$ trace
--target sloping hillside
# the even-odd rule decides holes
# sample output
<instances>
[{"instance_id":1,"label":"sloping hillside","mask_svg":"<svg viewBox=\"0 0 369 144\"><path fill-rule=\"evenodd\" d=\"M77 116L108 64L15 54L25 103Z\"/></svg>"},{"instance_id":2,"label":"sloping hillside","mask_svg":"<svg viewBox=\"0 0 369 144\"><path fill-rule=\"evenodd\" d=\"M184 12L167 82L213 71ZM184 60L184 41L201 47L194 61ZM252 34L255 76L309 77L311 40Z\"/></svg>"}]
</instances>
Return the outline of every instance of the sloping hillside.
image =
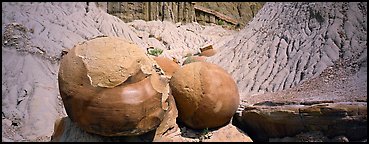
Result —
<instances>
[{"instance_id":1,"label":"sloping hillside","mask_svg":"<svg viewBox=\"0 0 369 144\"><path fill-rule=\"evenodd\" d=\"M209 61L218 64L232 74L237 83L242 96L246 97L266 92L273 92L283 90L299 84L307 80L319 76L328 66L333 66L334 62L339 60L359 64L366 61L367 57L367 27L366 14L367 10L366 3L266 3L256 16L252 22L235 36L232 40L222 46L217 55L210 58Z\"/></svg>"}]
</instances>

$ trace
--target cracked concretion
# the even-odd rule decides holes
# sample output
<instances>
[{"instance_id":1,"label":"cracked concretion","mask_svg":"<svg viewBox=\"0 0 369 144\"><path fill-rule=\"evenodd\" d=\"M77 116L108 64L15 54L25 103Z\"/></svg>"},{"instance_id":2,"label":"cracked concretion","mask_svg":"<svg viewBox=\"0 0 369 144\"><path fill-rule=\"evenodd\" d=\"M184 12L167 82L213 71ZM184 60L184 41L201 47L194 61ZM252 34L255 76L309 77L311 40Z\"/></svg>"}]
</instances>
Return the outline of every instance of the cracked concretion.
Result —
<instances>
[{"instance_id":1,"label":"cracked concretion","mask_svg":"<svg viewBox=\"0 0 369 144\"><path fill-rule=\"evenodd\" d=\"M104 37L91 40L80 44L71 49L69 53L62 58L58 78L60 92L68 115L80 127L88 132L106 136L118 136L139 135L152 130L158 127L167 112L168 106L169 87L168 80L164 76L157 74L153 68L156 64L154 60L150 59L140 48L132 43L120 38Z\"/></svg>"},{"instance_id":2,"label":"cracked concretion","mask_svg":"<svg viewBox=\"0 0 369 144\"><path fill-rule=\"evenodd\" d=\"M88 42L76 46L75 50L75 54L82 60L87 70L87 74L90 80L92 86L97 87L97 86L101 87L112 88L121 84L127 80L131 76L135 74L139 71L142 71L145 75L149 75L153 72L150 66L150 59L147 57L142 49L138 48L138 46L130 42L118 38L114 38L102 37L103 38L94 39Z\"/></svg>"},{"instance_id":3,"label":"cracked concretion","mask_svg":"<svg viewBox=\"0 0 369 144\"><path fill-rule=\"evenodd\" d=\"M232 77L224 70L218 66L214 64L203 62L196 62L187 64L177 71L172 77L170 82L170 86L177 105L180 120L181 120L188 126L195 129L214 128L227 124L235 113L239 104L239 96L236 84Z\"/></svg>"}]
</instances>

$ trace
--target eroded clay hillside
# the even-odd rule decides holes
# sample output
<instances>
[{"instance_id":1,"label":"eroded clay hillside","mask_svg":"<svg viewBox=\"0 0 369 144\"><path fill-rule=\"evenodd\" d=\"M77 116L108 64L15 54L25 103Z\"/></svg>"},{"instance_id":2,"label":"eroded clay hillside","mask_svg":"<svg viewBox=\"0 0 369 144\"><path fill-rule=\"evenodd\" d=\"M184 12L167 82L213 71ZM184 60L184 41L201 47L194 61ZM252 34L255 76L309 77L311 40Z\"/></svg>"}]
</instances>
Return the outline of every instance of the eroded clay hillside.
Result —
<instances>
[{"instance_id":1,"label":"eroded clay hillside","mask_svg":"<svg viewBox=\"0 0 369 144\"><path fill-rule=\"evenodd\" d=\"M266 92L273 92L283 90L294 86L319 75L329 66L333 66L335 62L339 60L360 64L367 61L367 27L366 14L367 10L366 3L266 3L253 20L229 42L222 46L217 54L208 60L220 65L231 73L238 84L239 89L243 96L246 97Z\"/></svg>"}]
</instances>

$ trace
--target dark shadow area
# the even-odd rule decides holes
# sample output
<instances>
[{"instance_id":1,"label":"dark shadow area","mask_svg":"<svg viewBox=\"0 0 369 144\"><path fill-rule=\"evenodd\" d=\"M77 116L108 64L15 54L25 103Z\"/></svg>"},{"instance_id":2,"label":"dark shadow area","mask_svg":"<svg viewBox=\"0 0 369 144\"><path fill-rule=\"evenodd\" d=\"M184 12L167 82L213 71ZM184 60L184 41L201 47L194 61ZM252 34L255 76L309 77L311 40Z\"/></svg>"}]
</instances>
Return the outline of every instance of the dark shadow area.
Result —
<instances>
[{"instance_id":1,"label":"dark shadow area","mask_svg":"<svg viewBox=\"0 0 369 144\"><path fill-rule=\"evenodd\" d=\"M254 130L253 132L252 128L242 123L238 120L237 121L237 117L233 116L232 121L232 125L236 126L237 128L241 130L245 133L247 133L249 137L254 141L252 142L268 142L269 140L269 138L265 135L258 135Z\"/></svg>"},{"instance_id":2,"label":"dark shadow area","mask_svg":"<svg viewBox=\"0 0 369 144\"><path fill-rule=\"evenodd\" d=\"M152 142L154 139L155 134L156 130L156 129L155 129L151 131L141 135L135 136L113 136L111 137L107 136L103 136L95 134L90 133L88 134L95 135L102 138L102 139L106 139L106 141L115 142Z\"/></svg>"},{"instance_id":3,"label":"dark shadow area","mask_svg":"<svg viewBox=\"0 0 369 144\"><path fill-rule=\"evenodd\" d=\"M193 129L187 126L177 117L177 124L179 127L181 131L181 135L182 137L191 138L195 138L202 139L200 138L210 132L215 131L227 125L228 123L225 124L221 126L214 128L198 129Z\"/></svg>"}]
</instances>

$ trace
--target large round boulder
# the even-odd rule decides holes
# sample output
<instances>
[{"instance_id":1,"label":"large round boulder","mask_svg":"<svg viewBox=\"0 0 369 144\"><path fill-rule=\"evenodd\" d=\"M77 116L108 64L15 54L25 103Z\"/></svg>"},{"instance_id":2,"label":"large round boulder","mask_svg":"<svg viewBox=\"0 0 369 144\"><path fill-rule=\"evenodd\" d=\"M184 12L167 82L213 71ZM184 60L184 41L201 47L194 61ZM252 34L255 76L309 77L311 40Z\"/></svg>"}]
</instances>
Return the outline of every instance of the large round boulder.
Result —
<instances>
[{"instance_id":1,"label":"large round boulder","mask_svg":"<svg viewBox=\"0 0 369 144\"><path fill-rule=\"evenodd\" d=\"M67 114L78 126L88 132L106 136L120 136L139 135L153 130L159 126L165 115L168 108L169 80L161 75L162 71L153 59L149 58L142 49L133 43L120 38L112 37L99 37L77 45L68 52L61 60L58 77L59 89Z\"/></svg>"},{"instance_id":2,"label":"large round boulder","mask_svg":"<svg viewBox=\"0 0 369 144\"><path fill-rule=\"evenodd\" d=\"M233 79L227 72L217 65L205 62L193 62L185 65L173 75L170 81L170 86L177 105L179 119L186 125L194 129L215 128L227 124L235 113L239 105L239 95L236 83Z\"/></svg>"}]
</instances>

